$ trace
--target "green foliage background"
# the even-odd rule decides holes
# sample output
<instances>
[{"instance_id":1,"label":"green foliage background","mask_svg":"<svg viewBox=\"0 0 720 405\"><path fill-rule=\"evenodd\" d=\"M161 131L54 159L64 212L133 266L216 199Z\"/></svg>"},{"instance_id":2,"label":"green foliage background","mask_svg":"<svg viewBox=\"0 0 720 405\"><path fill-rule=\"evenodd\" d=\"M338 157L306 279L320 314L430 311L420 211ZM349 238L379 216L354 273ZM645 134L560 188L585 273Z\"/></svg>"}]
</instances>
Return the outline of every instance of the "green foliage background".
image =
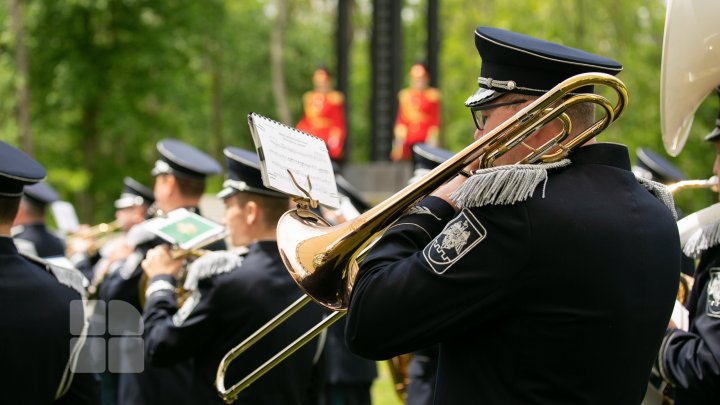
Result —
<instances>
[{"instance_id":1,"label":"green foliage background","mask_svg":"<svg viewBox=\"0 0 720 405\"><path fill-rule=\"evenodd\" d=\"M49 170L49 181L65 198L76 204L84 222L104 221L112 216L112 200L118 196L122 177L128 175L151 185L149 170L155 158L155 142L166 137L177 137L220 157L223 146L252 146L245 116L252 111L277 118L276 104L271 87L270 34L280 0L72 0L52 1L31 0L20 2L29 69L30 113L34 154ZM492 25L577 47L622 61L626 69L620 76L630 90L631 104L624 117L600 138L629 145L631 152L641 145L663 154L659 122L659 79L665 7L661 0L558 1L444 0L440 2L441 45L439 87L443 95L441 140L446 148L457 151L471 139L473 124L462 102L475 88L480 61L474 48L473 31L477 25ZM289 11L283 39L284 78L293 122L299 119L302 93L309 89L312 69L320 63L334 69L334 53L336 0L283 0ZM352 163L368 160L370 138L369 95L370 74L371 0L353 1L349 138ZM0 91L0 139L19 146L16 87L22 84L18 75L9 1L0 5ZM700 139L712 128L718 105L712 97L699 110L688 144L679 158L669 159L691 178L709 178L714 151ZM405 0L403 14L405 72L413 61L425 58L425 0ZM706 191L687 191L678 196L679 205L688 213L712 203L713 194ZM217 177L210 188L217 189L221 180Z\"/></svg>"}]
</instances>

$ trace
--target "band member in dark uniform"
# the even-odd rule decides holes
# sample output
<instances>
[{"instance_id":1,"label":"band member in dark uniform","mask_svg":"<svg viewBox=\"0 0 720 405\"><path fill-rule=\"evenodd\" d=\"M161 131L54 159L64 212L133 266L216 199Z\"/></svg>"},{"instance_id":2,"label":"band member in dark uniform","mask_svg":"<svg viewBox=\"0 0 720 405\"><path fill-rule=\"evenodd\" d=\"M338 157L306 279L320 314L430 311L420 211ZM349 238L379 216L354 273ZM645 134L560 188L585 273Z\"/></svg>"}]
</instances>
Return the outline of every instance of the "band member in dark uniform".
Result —
<instances>
[{"instance_id":1,"label":"band member in dark uniform","mask_svg":"<svg viewBox=\"0 0 720 405\"><path fill-rule=\"evenodd\" d=\"M119 264L120 260L125 258L132 252L125 238L126 233L134 226L144 221L147 217L148 210L154 202L153 191L136 180L127 176L123 180L123 188L119 198L114 201L116 229L121 232L98 246L98 241L93 237L82 237L82 231L68 245L68 252L71 260L77 268L83 272L89 280L99 280L104 279L111 263Z\"/></svg>"},{"instance_id":2,"label":"band member in dark uniform","mask_svg":"<svg viewBox=\"0 0 720 405\"><path fill-rule=\"evenodd\" d=\"M656 370L662 379L670 385L664 393L674 398L674 405L693 405L717 403L720 393L720 305L720 218L704 225L691 236L683 248L686 255L699 260L694 276L694 282L688 300L685 305L688 310L689 329L684 331L671 321L658 355ZM720 176L720 115L715 130L706 136L705 140L712 143L716 152L716 158L713 168L713 173Z\"/></svg>"},{"instance_id":3,"label":"band member in dark uniform","mask_svg":"<svg viewBox=\"0 0 720 405\"><path fill-rule=\"evenodd\" d=\"M236 148L225 148L228 176L219 195L226 207L224 220L232 246L246 246L242 253L230 251L208 253L191 264L184 288L193 292L181 308L177 309L175 290L177 273L183 261L171 259L166 245L149 250L142 266L150 278L144 314L145 328L145 347L149 360L158 365L172 364L194 357L191 397L193 404L223 404L214 386L218 365L226 353L297 299L301 293L284 267L276 243L276 224L281 215L289 209L288 197L263 186L258 158L254 153ZM304 404L309 394L314 357L318 355L317 342L305 346L241 393L235 404ZM226 381L234 383L321 320L322 312L317 305L310 305L244 353L230 368Z\"/></svg>"},{"instance_id":4,"label":"band member in dark uniform","mask_svg":"<svg viewBox=\"0 0 720 405\"><path fill-rule=\"evenodd\" d=\"M526 148L514 149L495 160L495 166L474 171L469 178L458 175L426 197L386 231L361 264L350 301L346 335L351 350L368 358L381 359L439 344L438 371L434 402L438 404L482 403L487 404L549 403L556 404L638 404L642 401L653 361L675 301L680 263L679 238L667 190L657 183L639 183L631 171L627 147L591 141L576 149L562 162L512 166L529 152ZM475 30L475 42L482 60L478 91L466 101L476 123L475 139L479 139L566 78L585 72L619 73L623 67L613 60L513 32L481 26ZM567 110L573 122L571 138L595 122L592 108L584 104ZM535 149L559 132L560 123L555 120L524 141ZM592 92L593 88L580 88L578 92Z\"/></svg>"},{"instance_id":5,"label":"band member in dark uniform","mask_svg":"<svg viewBox=\"0 0 720 405\"><path fill-rule=\"evenodd\" d=\"M91 375L73 375L74 364L85 339L86 325L82 302L83 286L83 277L77 270L60 268L41 259L19 253L10 236L10 230L19 206L24 186L38 183L45 178L46 173L43 167L24 153L0 141L0 305L3 309L0 319L0 357L7 370L0 383L2 402L12 404L49 404L54 402L69 404L96 404L98 399L97 385L93 386Z\"/></svg>"},{"instance_id":6,"label":"band member in dark uniform","mask_svg":"<svg viewBox=\"0 0 720 405\"><path fill-rule=\"evenodd\" d=\"M26 187L12 230L12 234L20 250L39 257L56 257L65 255L65 248L62 240L47 230L45 217L47 205L60 199L57 193L47 182L40 182Z\"/></svg>"},{"instance_id":7,"label":"band member in dark uniform","mask_svg":"<svg viewBox=\"0 0 720 405\"><path fill-rule=\"evenodd\" d=\"M160 156L151 173L156 178L153 192L158 210L163 213L167 213L183 207L199 214L198 206L205 187L206 176L221 173L221 167L214 159L197 149L180 141L172 139L165 139L157 142L157 150ZM118 391L118 405L167 404L190 404L189 389L191 382L191 362L187 360L172 367L155 367L145 360L142 372L119 372ZM142 223L132 228L126 239L133 251L116 270L110 273L100 287L100 298L105 301L120 300L132 305L138 312L138 317L142 312L140 296L142 269L140 265L148 250L164 242L144 228ZM122 348L121 361L132 359L126 367L131 370L137 370L137 357L143 355L142 348L137 345L131 344ZM125 327L129 334L139 336L143 333L139 327L140 319L130 316ZM211 250L225 249L222 241L207 247Z\"/></svg>"}]
</instances>

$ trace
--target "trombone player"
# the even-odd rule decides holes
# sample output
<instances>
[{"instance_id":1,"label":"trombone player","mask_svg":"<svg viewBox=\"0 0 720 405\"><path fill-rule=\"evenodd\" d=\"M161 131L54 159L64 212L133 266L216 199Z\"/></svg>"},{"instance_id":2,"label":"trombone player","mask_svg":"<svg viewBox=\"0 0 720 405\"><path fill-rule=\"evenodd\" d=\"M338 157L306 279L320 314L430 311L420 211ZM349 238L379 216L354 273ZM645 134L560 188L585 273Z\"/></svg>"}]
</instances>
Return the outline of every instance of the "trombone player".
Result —
<instances>
[{"instance_id":1,"label":"trombone player","mask_svg":"<svg viewBox=\"0 0 720 405\"><path fill-rule=\"evenodd\" d=\"M350 349L362 356L378 360L437 344L440 352L435 397L435 404L477 403L494 404L520 403L639 404L643 398L652 363L674 304L680 259L678 231L670 208L655 196L667 196L660 184L640 184L632 173L626 146L589 141L560 162L537 165L508 166L528 152L513 149L495 161L495 167L479 169L468 178L458 175L408 211L376 242L360 265L349 305L346 335ZM481 26L475 30L475 44L482 60L478 91L466 100L477 126L476 139L483 136L563 80L583 72L619 73L623 67L613 60L513 32ZM593 123L593 110L584 104L571 107L567 112L573 123L570 138ZM559 132L557 118L537 131L526 143L535 148Z\"/></svg>"},{"instance_id":2,"label":"trombone player","mask_svg":"<svg viewBox=\"0 0 720 405\"><path fill-rule=\"evenodd\" d=\"M168 365L194 358L190 395L192 404L223 404L214 387L217 366L225 353L300 296L300 292L283 266L276 243L276 222L289 206L288 196L265 187L262 182L259 160L255 153L228 146L224 151L228 175L218 196L225 204L224 222L232 245L246 250L212 252L198 259L190 266L184 288L193 292L180 309L176 308L175 287L182 260L172 260L167 246L160 246L150 250L142 266L150 281L146 294L146 305L143 316L145 328L144 338L147 358L156 365ZM316 373L313 369L321 348L315 344L306 346L240 395L235 404L304 405L318 381L311 379ZM229 370L232 377L246 373L285 345L289 340L321 319L321 309L317 306L306 308L262 343L261 347L247 352L241 365Z\"/></svg>"}]
</instances>

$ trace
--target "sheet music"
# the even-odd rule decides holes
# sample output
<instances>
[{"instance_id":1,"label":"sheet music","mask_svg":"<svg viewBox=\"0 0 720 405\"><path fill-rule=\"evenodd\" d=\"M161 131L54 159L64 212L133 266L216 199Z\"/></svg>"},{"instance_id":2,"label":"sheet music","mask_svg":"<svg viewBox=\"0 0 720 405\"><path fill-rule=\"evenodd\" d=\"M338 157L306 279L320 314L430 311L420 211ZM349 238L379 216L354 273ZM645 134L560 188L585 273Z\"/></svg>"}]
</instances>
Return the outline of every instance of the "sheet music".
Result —
<instances>
[{"instance_id":1,"label":"sheet music","mask_svg":"<svg viewBox=\"0 0 720 405\"><path fill-rule=\"evenodd\" d=\"M298 184L310 193L311 198L326 206L333 208L339 208L339 198L331 161L325 143L320 139L252 112L248 117L249 124L261 163L263 182L266 187L291 195L301 197L307 197L293 183L288 171L292 173ZM309 176L311 187L307 184Z\"/></svg>"},{"instance_id":2,"label":"sheet music","mask_svg":"<svg viewBox=\"0 0 720 405\"><path fill-rule=\"evenodd\" d=\"M50 204L50 208L57 227L60 232L64 234L75 232L79 229L79 221L73 206L68 201L56 201Z\"/></svg>"},{"instance_id":3,"label":"sheet music","mask_svg":"<svg viewBox=\"0 0 720 405\"><path fill-rule=\"evenodd\" d=\"M166 217L158 217L144 222L142 226L146 230L155 234L164 240L178 246L182 249L192 249L211 239L224 233L224 226L216 223L210 220L183 208L170 211Z\"/></svg>"}]
</instances>

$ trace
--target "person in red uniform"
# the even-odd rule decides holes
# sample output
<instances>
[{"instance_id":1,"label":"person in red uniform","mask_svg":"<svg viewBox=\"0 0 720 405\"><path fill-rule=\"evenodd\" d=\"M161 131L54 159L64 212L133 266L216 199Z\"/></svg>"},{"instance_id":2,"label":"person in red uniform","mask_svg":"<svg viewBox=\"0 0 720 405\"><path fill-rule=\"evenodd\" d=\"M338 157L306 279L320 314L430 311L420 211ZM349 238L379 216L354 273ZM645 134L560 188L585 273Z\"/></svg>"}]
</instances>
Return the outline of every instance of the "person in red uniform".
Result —
<instances>
[{"instance_id":1,"label":"person in red uniform","mask_svg":"<svg viewBox=\"0 0 720 405\"><path fill-rule=\"evenodd\" d=\"M324 140L327 146L331 160L338 162L343 160L343 149L346 132L344 110L344 97L342 93L333 89L330 75L326 68L320 67L313 72L313 80L314 90L304 93L303 102L304 113L296 128Z\"/></svg>"},{"instance_id":2,"label":"person in red uniform","mask_svg":"<svg viewBox=\"0 0 720 405\"><path fill-rule=\"evenodd\" d=\"M398 112L394 128L394 140L390 157L394 161L410 159L412 145L419 143L427 143L431 145L437 145L437 141L440 122L440 94L437 89L429 86L429 74L425 66L420 63L414 63L409 71L410 81L410 86L400 91L398 97Z\"/></svg>"}]
</instances>

